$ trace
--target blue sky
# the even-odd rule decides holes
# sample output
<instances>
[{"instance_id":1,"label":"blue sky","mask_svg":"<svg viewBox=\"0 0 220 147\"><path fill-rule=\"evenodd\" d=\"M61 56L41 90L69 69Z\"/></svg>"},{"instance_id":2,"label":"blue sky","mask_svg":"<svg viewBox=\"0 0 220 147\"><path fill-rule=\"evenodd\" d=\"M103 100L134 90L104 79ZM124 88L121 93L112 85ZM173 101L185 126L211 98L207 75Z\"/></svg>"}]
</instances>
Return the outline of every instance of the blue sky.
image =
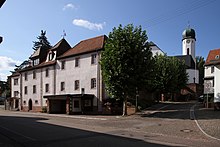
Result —
<instances>
[{"instance_id":1,"label":"blue sky","mask_svg":"<svg viewBox=\"0 0 220 147\"><path fill-rule=\"evenodd\" d=\"M181 42L183 30L188 27L188 22L190 22L190 26L195 29L197 42L196 43L196 55L199 56L207 57L209 50L213 49L220 48L219 38L220 32L220 21L219 17L220 13L220 1L216 0L132 0L51 0L6 0L6 1L0 10L0 36L4 36L4 40L0 46L0 76L1 80L5 80L7 75L10 75L10 70L13 70L15 64L18 64L29 57L33 52L33 41L37 41L36 37L40 34L40 30L46 30L49 42L53 45L57 43L62 37L64 29L66 33L66 40L73 46L80 41L89 38L105 34L107 36L112 29L120 24L125 25L132 23L136 26L141 25L143 29L147 31L149 41L153 41L155 43L165 52L169 55L178 55L182 54L182 46Z\"/></svg>"}]
</instances>

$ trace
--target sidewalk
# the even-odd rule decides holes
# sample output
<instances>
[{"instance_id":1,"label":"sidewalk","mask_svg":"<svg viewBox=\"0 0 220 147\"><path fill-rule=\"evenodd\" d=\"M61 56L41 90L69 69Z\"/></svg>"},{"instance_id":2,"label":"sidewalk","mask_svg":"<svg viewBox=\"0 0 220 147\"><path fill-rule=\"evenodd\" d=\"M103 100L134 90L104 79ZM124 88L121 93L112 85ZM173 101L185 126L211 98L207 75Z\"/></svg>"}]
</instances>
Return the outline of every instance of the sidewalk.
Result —
<instances>
[{"instance_id":1,"label":"sidewalk","mask_svg":"<svg viewBox=\"0 0 220 147\"><path fill-rule=\"evenodd\" d=\"M198 104L197 105L195 111L195 115L198 123L202 130L207 134L211 136L220 140L220 111L214 111L214 109L212 108L204 108L202 104L200 103Z\"/></svg>"}]
</instances>

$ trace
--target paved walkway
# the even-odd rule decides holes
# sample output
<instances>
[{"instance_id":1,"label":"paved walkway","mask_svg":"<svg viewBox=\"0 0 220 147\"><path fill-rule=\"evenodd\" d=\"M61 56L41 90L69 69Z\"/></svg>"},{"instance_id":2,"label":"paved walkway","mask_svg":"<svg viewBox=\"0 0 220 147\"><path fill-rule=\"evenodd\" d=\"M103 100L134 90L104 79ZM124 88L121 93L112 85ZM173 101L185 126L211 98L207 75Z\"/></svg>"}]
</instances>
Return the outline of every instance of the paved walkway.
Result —
<instances>
[{"instance_id":1,"label":"paved walkway","mask_svg":"<svg viewBox=\"0 0 220 147\"><path fill-rule=\"evenodd\" d=\"M198 123L198 124L201 128L207 135L212 137L215 138L220 141L220 111L214 111L214 109L212 108L205 108L201 105L203 104L197 104L195 108L195 116Z\"/></svg>"}]
</instances>

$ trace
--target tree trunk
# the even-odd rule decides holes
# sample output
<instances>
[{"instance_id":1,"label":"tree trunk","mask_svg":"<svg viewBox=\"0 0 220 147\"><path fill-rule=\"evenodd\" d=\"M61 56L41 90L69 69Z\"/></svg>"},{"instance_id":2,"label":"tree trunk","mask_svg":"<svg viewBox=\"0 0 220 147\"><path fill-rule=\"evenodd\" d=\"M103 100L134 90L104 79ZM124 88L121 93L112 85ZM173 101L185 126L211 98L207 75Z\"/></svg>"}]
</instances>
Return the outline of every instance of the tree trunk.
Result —
<instances>
[{"instance_id":1,"label":"tree trunk","mask_svg":"<svg viewBox=\"0 0 220 147\"><path fill-rule=\"evenodd\" d=\"M124 101L123 104L123 116L127 116L127 96L126 96Z\"/></svg>"}]
</instances>

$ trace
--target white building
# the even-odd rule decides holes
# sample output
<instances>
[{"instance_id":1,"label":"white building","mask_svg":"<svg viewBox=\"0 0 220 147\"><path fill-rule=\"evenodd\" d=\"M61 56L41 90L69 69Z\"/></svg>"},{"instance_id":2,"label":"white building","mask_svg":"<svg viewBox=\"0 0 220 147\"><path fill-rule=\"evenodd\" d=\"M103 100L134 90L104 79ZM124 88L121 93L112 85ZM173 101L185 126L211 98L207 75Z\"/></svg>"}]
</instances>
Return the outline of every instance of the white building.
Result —
<instances>
[{"instance_id":1,"label":"white building","mask_svg":"<svg viewBox=\"0 0 220 147\"><path fill-rule=\"evenodd\" d=\"M48 113L65 113L69 114L74 113L97 113L102 111L102 102L105 97L104 87L100 70L100 65L98 62L100 58L100 54L104 47L104 42L107 36L100 36L94 38L88 39L80 42L72 48L65 39L60 40L55 46L48 50L44 50L40 48L31 55L30 60L31 64L27 67L18 70L10 76L12 90L11 97L14 98L14 102L19 102L19 109L25 111L41 111L43 107L47 107Z\"/></svg>"},{"instance_id":2,"label":"white building","mask_svg":"<svg viewBox=\"0 0 220 147\"><path fill-rule=\"evenodd\" d=\"M151 41L150 43L149 41L150 46L151 47L149 47L151 51L153 56L160 55L165 55L165 54L156 44Z\"/></svg>"},{"instance_id":3,"label":"white building","mask_svg":"<svg viewBox=\"0 0 220 147\"><path fill-rule=\"evenodd\" d=\"M210 97L214 97L214 103L220 103L220 69L220 49L214 49L216 50L211 50L209 53L205 63L204 83L204 94L207 94L212 96Z\"/></svg>"}]
</instances>

